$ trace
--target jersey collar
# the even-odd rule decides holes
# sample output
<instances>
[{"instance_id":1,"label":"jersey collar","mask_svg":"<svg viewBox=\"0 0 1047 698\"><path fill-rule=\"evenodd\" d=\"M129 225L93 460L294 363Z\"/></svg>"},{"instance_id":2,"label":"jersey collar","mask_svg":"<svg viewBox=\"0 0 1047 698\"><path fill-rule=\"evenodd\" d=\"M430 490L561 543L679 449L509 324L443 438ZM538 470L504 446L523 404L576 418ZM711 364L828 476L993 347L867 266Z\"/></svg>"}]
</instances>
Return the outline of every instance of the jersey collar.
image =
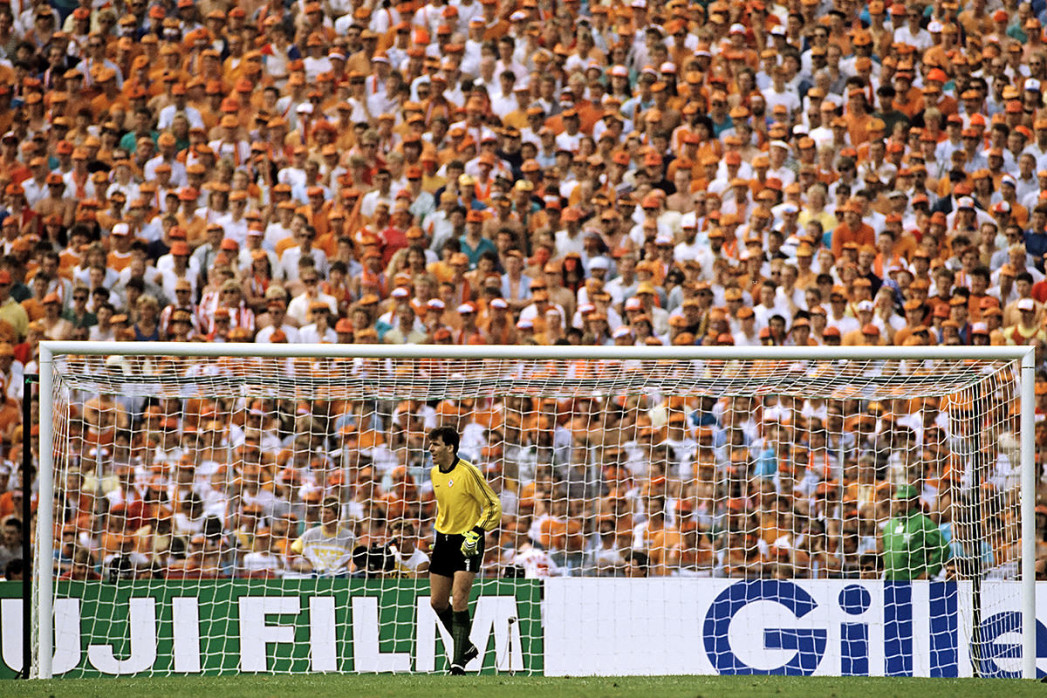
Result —
<instances>
[{"instance_id":1,"label":"jersey collar","mask_svg":"<svg viewBox=\"0 0 1047 698\"><path fill-rule=\"evenodd\" d=\"M456 455L453 462L447 470L445 470L441 467L438 466L438 470L442 473L449 473L453 471L460 460L460 458Z\"/></svg>"}]
</instances>

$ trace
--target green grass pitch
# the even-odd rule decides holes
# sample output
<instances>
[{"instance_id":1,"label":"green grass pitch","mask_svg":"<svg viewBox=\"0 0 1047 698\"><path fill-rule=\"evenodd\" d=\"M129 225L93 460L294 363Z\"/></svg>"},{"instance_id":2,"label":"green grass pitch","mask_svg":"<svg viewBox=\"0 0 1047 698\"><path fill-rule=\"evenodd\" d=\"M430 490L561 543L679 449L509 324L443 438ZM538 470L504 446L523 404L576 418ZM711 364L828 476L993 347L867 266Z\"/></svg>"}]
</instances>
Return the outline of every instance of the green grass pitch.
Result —
<instances>
[{"instance_id":1,"label":"green grass pitch","mask_svg":"<svg viewBox=\"0 0 1047 698\"><path fill-rule=\"evenodd\" d=\"M46 698L122 698L126 696L147 696L151 698L197 698L210 695L219 698L279 698L302 695L314 698L357 696L398 698L451 696L501 698L535 698L539 696L592 697L683 696L717 698L725 695L811 698L816 696L876 698L885 697L955 698L965 696L1019 698L1023 696L1047 696L1047 687L1038 682L1007 680L878 678L728 677L689 676L558 678L515 676L374 675L329 675L277 676L246 675L240 676L133 679L62 679L47 681L0 681L0 696L30 696Z\"/></svg>"}]
</instances>

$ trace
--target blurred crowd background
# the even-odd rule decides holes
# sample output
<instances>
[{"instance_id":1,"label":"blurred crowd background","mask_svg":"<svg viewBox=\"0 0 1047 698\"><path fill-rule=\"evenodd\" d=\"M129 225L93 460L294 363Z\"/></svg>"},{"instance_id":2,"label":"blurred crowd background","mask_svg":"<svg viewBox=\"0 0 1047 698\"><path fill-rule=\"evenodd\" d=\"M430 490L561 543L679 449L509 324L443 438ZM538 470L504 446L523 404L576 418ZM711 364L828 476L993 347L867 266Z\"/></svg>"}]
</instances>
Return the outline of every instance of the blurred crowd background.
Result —
<instances>
[{"instance_id":1,"label":"blurred crowd background","mask_svg":"<svg viewBox=\"0 0 1047 698\"><path fill-rule=\"evenodd\" d=\"M742 2L523 0L257 2L11 0L0 5L0 434L9 458L0 468L0 571L20 575L22 444L39 426L22 422L23 374L36 372L37 345L45 339L289 343L829 346L1033 345L1044 370L1047 232L1044 2L795 0ZM152 399L75 392L66 406L56 513L59 575L82 577L350 574L423 575L433 507L424 461L425 429L448 422L463 430L463 455L482 465L503 498L505 522L488 543L488 574L880 576L883 529L910 487L951 548L942 575L1015 574L1017 560L1017 426L1009 387L975 405L927 399L825 400L806 395L687 398L653 393L565 399L495 398L421 401ZM81 369L128 376L236 371L231 363L114 359ZM319 554L301 535L318 526L346 550ZM1038 420L1047 394L1047 382L1037 388ZM289 376L317 368L288 361Z\"/></svg>"}]
</instances>

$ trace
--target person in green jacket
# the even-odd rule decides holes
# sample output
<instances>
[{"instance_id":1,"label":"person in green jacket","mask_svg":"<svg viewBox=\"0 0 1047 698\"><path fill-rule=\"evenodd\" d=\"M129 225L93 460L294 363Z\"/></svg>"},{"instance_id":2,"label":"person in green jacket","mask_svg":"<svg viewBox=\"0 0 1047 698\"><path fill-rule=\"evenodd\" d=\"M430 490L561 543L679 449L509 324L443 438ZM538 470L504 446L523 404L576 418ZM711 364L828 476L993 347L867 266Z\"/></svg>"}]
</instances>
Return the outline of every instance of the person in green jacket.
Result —
<instances>
[{"instance_id":1,"label":"person in green jacket","mask_svg":"<svg viewBox=\"0 0 1047 698\"><path fill-rule=\"evenodd\" d=\"M897 487L894 497L896 508L895 515L889 520L882 533L883 559L886 580L905 581L931 578L938 574L948 557L948 546L938 526L921 511L918 491L914 486L906 484Z\"/></svg>"}]
</instances>

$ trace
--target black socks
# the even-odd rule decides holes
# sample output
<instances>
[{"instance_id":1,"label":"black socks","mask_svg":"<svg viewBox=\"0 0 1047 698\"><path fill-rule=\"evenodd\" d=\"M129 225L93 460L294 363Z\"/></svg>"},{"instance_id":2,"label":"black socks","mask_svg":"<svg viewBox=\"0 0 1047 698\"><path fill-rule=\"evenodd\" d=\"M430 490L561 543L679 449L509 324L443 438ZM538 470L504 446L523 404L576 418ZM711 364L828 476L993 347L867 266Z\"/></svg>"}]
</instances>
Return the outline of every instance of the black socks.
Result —
<instances>
[{"instance_id":1,"label":"black socks","mask_svg":"<svg viewBox=\"0 0 1047 698\"><path fill-rule=\"evenodd\" d=\"M454 659L451 665L464 666L462 659L464 652L471 644L469 638L471 627L471 622L469 610L449 612L453 617L453 621L451 625L451 633L454 644Z\"/></svg>"},{"instance_id":2,"label":"black socks","mask_svg":"<svg viewBox=\"0 0 1047 698\"><path fill-rule=\"evenodd\" d=\"M453 612L449 606L441 611L436 612L440 621L446 630L453 635L453 626L452 624Z\"/></svg>"}]
</instances>

